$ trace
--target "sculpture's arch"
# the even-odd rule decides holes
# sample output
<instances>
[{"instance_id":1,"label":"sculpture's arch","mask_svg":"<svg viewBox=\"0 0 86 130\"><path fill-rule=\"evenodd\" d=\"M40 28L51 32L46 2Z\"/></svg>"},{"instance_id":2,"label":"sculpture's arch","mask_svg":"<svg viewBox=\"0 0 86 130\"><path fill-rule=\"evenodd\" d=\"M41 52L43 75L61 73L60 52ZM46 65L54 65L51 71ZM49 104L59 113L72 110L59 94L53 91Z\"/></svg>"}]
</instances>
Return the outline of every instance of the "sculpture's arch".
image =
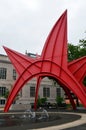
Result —
<instances>
[{"instance_id":1,"label":"sculpture's arch","mask_svg":"<svg viewBox=\"0 0 86 130\"><path fill-rule=\"evenodd\" d=\"M38 78L45 76L50 76L56 79L64 86L74 93L81 101L86 108L86 101L85 103L86 98L86 94L84 91L84 90L78 81L74 76L68 67L67 56L67 11L65 11L56 23L51 31L51 32L48 37L45 43L45 45L43 49L42 53L39 59L33 60L31 58L30 62L29 59L26 58L26 64L22 65L20 71L21 69L21 73L19 70L19 76L9 96L4 110L5 112L8 111L9 108L15 97L20 90L26 82L30 80L34 77L40 77ZM22 57L18 57L24 62L25 60L23 56L20 56ZM14 58L18 56L17 54ZM15 62L14 64L16 64ZM30 64L27 64L28 63Z\"/></svg>"},{"instance_id":2,"label":"sculpture's arch","mask_svg":"<svg viewBox=\"0 0 86 130\"><path fill-rule=\"evenodd\" d=\"M65 86L66 86L77 95L82 102L84 104L85 104L85 100L86 96L82 88L78 83L71 75L71 74L66 72L66 71L61 69L62 72L63 70L64 76L63 74L61 78L61 75L59 78L59 74L57 77L57 72L53 72L51 73L47 71L47 72L44 71L40 72L39 65L40 64L46 63L42 61L38 61L40 62L34 62L36 63L32 64L27 68L26 69L23 73L18 79L14 86L14 89L12 89L11 93L8 98L7 105L5 109L5 111L9 111L8 110L15 97L23 86L24 86L25 83L30 80L34 77L39 76L37 75L42 76L50 76L59 80L59 82L60 82ZM52 66L55 68L53 69L58 69L59 67L54 63L52 63ZM38 71L36 72L33 71L34 65L35 64L36 64L35 69ZM73 89L71 85L71 83L73 85ZM69 79L69 82L66 81ZM77 87L77 92L76 90ZM28 74L28 78L27 76ZM64 77L65 75L65 79ZM22 80L23 79L25 80Z\"/></svg>"},{"instance_id":3,"label":"sculpture's arch","mask_svg":"<svg viewBox=\"0 0 86 130\"><path fill-rule=\"evenodd\" d=\"M27 66L33 62L34 61L36 61L36 59L32 59L31 57L27 57L27 56L13 50L6 47L4 47L4 48L8 55L15 68L19 75L21 75L21 74ZM68 67L69 69L75 77L80 83L82 86L83 89L83 85L82 82L79 81L83 81L83 80L85 76L85 69L84 67L86 63L86 56L84 57L83 57L68 63ZM35 103L35 108L36 110L36 105L37 101L38 93L39 88L41 79L45 76L41 77L37 76L37 83L36 88ZM63 87L64 90L67 94L73 107L73 109L75 109L75 105L71 95L70 92L70 91L67 87ZM81 70L82 68L83 72L81 74ZM76 77L76 72L78 76L79 74L79 76Z\"/></svg>"},{"instance_id":4,"label":"sculpture's arch","mask_svg":"<svg viewBox=\"0 0 86 130\"><path fill-rule=\"evenodd\" d=\"M16 70L19 75L21 75L25 68L29 65L34 61L36 61L36 59L32 59L31 57L27 57L27 56L13 50L6 47L4 47L4 48L8 55ZM45 76L41 77L37 76L37 83L36 88L35 103L34 108L36 109L37 100L38 96L38 92L40 85L40 83L41 79ZM75 105L69 90L68 89L68 88L63 87L63 88L65 92L68 96L73 107L73 109L75 109ZM13 86L12 90L14 88Z\"/></svg>"},{"instance_id":5,"label":"sculpture's arch","mask_svg":"<svg viewBox=\"0 0 86 130\"><path fill-rule=\"evenodd\" d=\"M34 108L36 111L37 107L37 101L38 97L39 89L41 82L42 79L46 77L43 76L43 77L38 76L40 77L37 77L36 91L35 97ZM69 99L72 106L75 111L76 107L76 106L71 94L69 89L65 86L60 83L59 84L63 89L68 96ZM57 79L54 78L55 80L58 84L58 81L56 81ZM53 79L53 78L52 76L51 79Z\"/></svg>"}]
</instances>

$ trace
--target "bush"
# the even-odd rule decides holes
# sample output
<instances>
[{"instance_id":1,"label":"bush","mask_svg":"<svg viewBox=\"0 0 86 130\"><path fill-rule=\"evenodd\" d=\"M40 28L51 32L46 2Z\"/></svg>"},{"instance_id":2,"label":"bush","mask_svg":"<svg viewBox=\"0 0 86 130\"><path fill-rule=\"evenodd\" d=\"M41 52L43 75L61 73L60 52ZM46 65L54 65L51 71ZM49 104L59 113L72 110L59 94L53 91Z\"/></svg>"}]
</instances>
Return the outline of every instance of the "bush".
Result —
<instances>
[{"instance_id":1,"label":"bush","mask_svg":"<svg viewBox=\"0 0 86 130\"><path fill-rule=\"evenodd\" d=\"M58 96L56 97L56 101L58 105L62 104L63 100L63 98Z\"/></svg>"},{"instance_id":2,"label":"bush","mask_svg":"<svg viewBox=\"0 0 86 130\"><path fill-rule=\"evenodd\" d=\"M39 95L37 102L37 107L39 107L46 103L47 99L46 97L42 98L41 99Z\"/></svg>"}]
</instances>

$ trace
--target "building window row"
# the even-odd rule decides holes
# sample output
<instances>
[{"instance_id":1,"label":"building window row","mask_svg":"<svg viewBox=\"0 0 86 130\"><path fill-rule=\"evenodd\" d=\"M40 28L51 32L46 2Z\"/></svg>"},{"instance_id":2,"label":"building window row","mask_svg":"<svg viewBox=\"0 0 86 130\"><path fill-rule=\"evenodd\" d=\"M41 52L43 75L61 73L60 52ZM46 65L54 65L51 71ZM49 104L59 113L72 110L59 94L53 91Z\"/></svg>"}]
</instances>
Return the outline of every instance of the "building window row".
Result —
<instances>
[{"instance_id":1,"label":"building window row","mask_svg":"<svg viewBox=\"0 0 86 130\"><path fill-rule=\"evenodd\" d=\"M48 87L43 87L43 97L50 97L50 88ZM30 88L30 97L35 97L35 88L36 87L32 86ZM61 88L56 88L56 95L60 97L61 95Z\"/></svg>"},{"instance_id":2,"label":"building window row","mask_svg":"<svg viewBox=\"0 0 86 130\"><path fill-rule=\"evenodd\" d=\"M44 87L43 90L43 97L50 97L50 88L48 88Z\"/></svg>"},{"instance_id":3,"label":"building window row","mask_svg":"<svg viewBox=\"0 0 86 130\"><path fill-rule=\"evenodd\" d=\"M57 96L60 97L61 97L61 88L59 86L56 91L57 91Z\"/></svg>"},{"instance_id":4,"label":"building window row","mask_svg":"<svg viewBox=\"0 0 86 130\"><path fill-rule=\"evenodd\" d=\"M0 99L0 105L4 105L5 103L5 99Z\"/></svg>"},{"instance_id":5,"label":"building window row","mask_svg":"<svg viewBox=\"0 0 86 130\"><path fill-rule=\"evenodd\" d=\"M0 97L3 96L5 96L6 91L6 87L0 87Z\"/></svg>"},{"instance_id":6,"label":"building window row","mask_svg":"<svg viewBox=\"0 0 86 130\"><path fill-rule=\"evenodd\" d=\"M31 86L30 89L30 97L35 97L35 87Z\"/></svg>"},{"instance_id":7,"label":"building window row","mask_svg":"<svg viewBox=\"0 0 86 130\"><path fill-rule=\"evenodd\" d=\"M7 68L0 68L0 79L6 79L7 72Z\"/></svg>"},{"instance_id":8,"label":"building window row","mask_svg":"<svg viewBox=\"0 0 86 130\"><path fill-rule=\"evenodd\" d=\"M7 68L0 68L0 79L6 79L7 75ZM16 75L17 77L16 71L17 70L13 69L13 80L16 80Z\"/></svg>"},{"instance_id":9,"label":"building window row","mask_svg":"<svg viewBox=\"0 0 86 130\"><path fill-rule=\"evenodd\" d=\"M50 88L48 88L44 87L43 90L43 97L50 97ZM35 87L31 86L30 89L30 97L35 97Z\"/></svg>"},{"instance_id":10,"label":"building window row","mask_svg":"<svg viewBox=\"0 0 86 130\"><path fill-rule=\"evenodd\" d=\"M43 90L43 97L50 97L50 88L48 88L44 87ZM30 89L30 97L35 97L35 87L31 86Z\"/></svg>"},{"instance_id":11,"label":"building window row","mask_svg":"<svg viewBox=\"0 0 86 130\"><path fill-rule=\"evenodd\" d=\"M16 80L16 71L17 70L13 69L13 79Z\"/></svg>"}]
</instances>

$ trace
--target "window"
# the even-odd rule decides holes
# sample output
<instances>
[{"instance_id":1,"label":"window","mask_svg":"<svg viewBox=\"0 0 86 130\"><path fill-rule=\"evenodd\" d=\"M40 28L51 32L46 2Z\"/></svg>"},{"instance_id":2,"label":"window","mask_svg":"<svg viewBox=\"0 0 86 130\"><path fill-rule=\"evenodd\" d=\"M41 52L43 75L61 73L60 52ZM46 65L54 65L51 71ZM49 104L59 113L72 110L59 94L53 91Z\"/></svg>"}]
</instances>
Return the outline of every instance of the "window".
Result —
<instances>
[{"instance_id":1,"label":"window","mask_svg":"<svg viewBox=\"0 0 86 130\"><path fill-rule=\"evenodd\" d=\"M61 97L61 88L57 88L57 90L56 93L57 91L57 96Z\"/></svg>"},{"instance_id":2,"label":"window","mask_svg":"<svg viewBox=\"0 0 86 130\"><path fill-rule=\"evenodd\" d=\"M6 79L7 69L5 68L0 68L0 79Z\"/></svg>"},{"instance_id":3,"label":"window","mask_svg":"<svg viewBox=\"0 0 86 130\"><path fill-rule=\"evenodd\" d=\"M17 70L13 69L13 79L16 80L16 71Z\"/></svg>"},{"instance_id":4,"label":"window","mask_svg":"<svg viewBox=\"0 0 86 130\"><path fill-rule=\"evenodd\" d=\"M0 96L4 96L6 92L6 87L0 87Z\"/></svg>"},{"instance_id":5,"label":"window","mask_svg":"<svg viewBox=\"0 0 86 130\"><path fill-rule=\"evenodd\" d=\"M5 99L0 99L0 104L3 105L5 104Z\"/></svg>"},{"instance_id":6,"label":"window","mask_svg":"<svg viewBox=\"0 0 86 130\"><path fill-rule=\"evenodd\" d=\"M50 97L50 88L48 88L44 87L43 90L43 97Z\"/></svg>"},{"instance_id":7,"label":"window","mask_svg":"<svg viewBox=\"0 0 86 130\"><path fill-rule=\"evenodd\" d=\"M30 97L35 97L35 87L30 87Z\"/></svg>"}]
</instances>

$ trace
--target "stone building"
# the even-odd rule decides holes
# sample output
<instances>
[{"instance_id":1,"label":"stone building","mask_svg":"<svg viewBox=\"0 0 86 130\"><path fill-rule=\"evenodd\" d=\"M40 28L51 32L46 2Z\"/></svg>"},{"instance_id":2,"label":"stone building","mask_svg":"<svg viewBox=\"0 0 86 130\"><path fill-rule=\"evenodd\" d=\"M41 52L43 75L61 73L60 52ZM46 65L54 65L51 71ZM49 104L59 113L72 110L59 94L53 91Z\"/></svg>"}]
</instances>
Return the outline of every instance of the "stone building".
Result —
<instances>
[{"instance_id":1,"label":"stone building","mask_svg":"<svg viewBox=\"0 0 86 130\"><path fill-rule=\"evenodd\" d=\"M5 55L0 54L0 106L4 106L6 102L6 96L7 92L10 92L12 87L18 76L15 70L15 69L11 63L8 57ZM62 96L63 98L64 94L64 93L61 87L58 86L60 85L55 86L53 80L50 80L50 79L46 77L46 78L43 79L40 85L39 92L40 99L42 97L47 97L47 100L50 102L55 102L55 100L57 96ZM36 79L35 77L34 79L33 79L27 83L25 85L19 93L15 100L15 104L29 104L34 102L35 93Z\"/></svg>"}]
</instances>

